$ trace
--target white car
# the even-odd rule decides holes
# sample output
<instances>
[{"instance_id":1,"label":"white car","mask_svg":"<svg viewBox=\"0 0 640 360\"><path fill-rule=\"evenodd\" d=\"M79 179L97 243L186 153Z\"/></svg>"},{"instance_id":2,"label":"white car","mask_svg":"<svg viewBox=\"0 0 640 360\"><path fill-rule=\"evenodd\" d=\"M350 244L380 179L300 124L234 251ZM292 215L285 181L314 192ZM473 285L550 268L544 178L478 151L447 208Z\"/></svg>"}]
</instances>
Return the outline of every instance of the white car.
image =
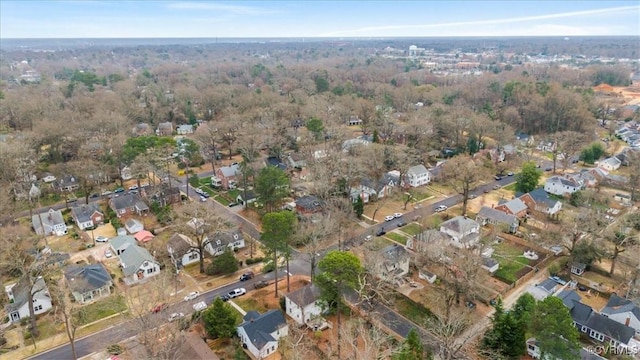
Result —
<instances>
[{"instance_id":1,"label":"white car","mask_svg":"<svg viewBox=\"0 0 640 360\"><path fill-rule=\"evenodd\" d=\"M392 215L388 215L390 216L386 216L384 219L385 222L386 220L386 222L394 220L396 218Z\"/></svg>"},{"instance_id":2,"label":"white car","mask_svg":"<svg viewBox=\"0 0 640 360\"><path fill-rule=\"evenodd\" d=\"M104 254L105 258L110 258L114 255L113 254L110 250L106 250Z\"/></svg>"},{"instance_id":3,"label":"white car","mask_svg":"<svg viewBox=\"0 0 640 360\"><path fill-rule=\"evenodd\" d=\"M202 301L193 305L193 309L196 311L202 311L206 309L207 308L207 304L203 301Z\"/></svg>"},{"instance_id":4,"label":"white car","mask_svg":"<svg viewBox=\"0 0 640 360\"><path fill-rule=\"evenodd\" d=\"M104 236L100 235L95 238L96 243L97 242L108 242L109 238L108 238Z\"/></svg>"},{"instance_id":5,"label":"white car","mask_svg":"<svg viewBox=\"0 0 640 360\"><path fill-rule=\"evenodd\" d=\"M138 186L137 185L133 185L129 187L129 190L137 190L138 188Z\"/></svg>"},{"instance_id":6,"label":"white car","mask_svg":"<svg viewBox=\"0 0 640 360\"><path fill-rule=\"evenodd\" d=\"M447 210L447 206L443 205L439 205L441 206L437 206L434 210L436 212L442 212Z\"/></svg>"},{"instance_id":7,"label":"white car","mask_svg":"<svg viewBox=\"0 0 640 360\"><path fill-rule=\"evenodd\" d=\"M193 291L195 292L190 292L189 294L184 297L184 301L189 301L195 299L200 295L198 291Z\"/></svg>"},{"instance_id":8,"label":"white car","mask_svg":"<svg viewBox=\"0 0 640 360\"><path fill-rule=\"evenodd\" d=\"M207 198L203 196L200 196L200 201L202 202L206 202L207 200Z\"/></svg>"},{"instance_id":9,"label":"white car","mask_svg":"<svg viewBox=\"0 0 640 360\"><path fill-rule=\"evenodd\" d=\"M394 213L394 218L399 218L403 216L403 213Z\"/></svg>"},{"instance_id":10,"label":"white car","mask_svg":"<svg viewBox=\"0 0 640 360\"><path fill-rule=\"evenodd\" d=\"M172 313L169 317L169 322L171 322L173 321L181 318L184 317L184 313L180 313L182 312L178 313Z\"/></svg>"},{"instance_id":11,"label":"white car","mask_svg":"<svg viewBox=\"0 0 640 360\"><path fill-rule=\"evenodd\" d=\"M236 288L228 293L228 297L231 298L233 298L241 296L247 293L245 288Z\"/></svg>"}]
</instances>

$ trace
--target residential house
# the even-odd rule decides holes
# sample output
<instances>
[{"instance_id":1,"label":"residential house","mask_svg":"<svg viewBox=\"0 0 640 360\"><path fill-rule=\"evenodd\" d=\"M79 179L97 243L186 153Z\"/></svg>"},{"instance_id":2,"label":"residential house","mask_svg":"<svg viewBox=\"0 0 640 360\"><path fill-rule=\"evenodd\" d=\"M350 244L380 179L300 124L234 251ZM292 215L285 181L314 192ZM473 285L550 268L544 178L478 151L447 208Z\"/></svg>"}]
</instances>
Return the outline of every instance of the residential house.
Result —
<instances>
[{"instance_id":1,"label":"residential house","mask_svg":"<svg viewBox=\"0 0 640 360\"><path fill-rule=\"evenodd\" d=\"M423 268L419 270L419 278L425 280L431 284L433 284L435 283L437 279L437 275Z\"/></svg>"},{"instance_id":2,"label":"residential house","mask_svg":"<svg viewBox=\"0 0 640 360\"><path fill-rule=\"evenodd\" d=\"M119 254L120 264L123 274L125 283L129 285L141 282L149 278L160 274L160 263L150 254L148 250L135 244L133 244L126 247L126 249Z\"/></svg>"},{"instance_id":3,"label":"residential house","mask_svg":"<svg viewBox=\"0 0 640 360\"><path fill-rule=\"evenodd\" d=\"M571 178L575 182L582 185L583 188L591 188L596 187L598 183L598 179L590 172L586 169L582 169L579 173L565 175Z\"/></svg>"},{"instance_id":4,"label":"residential house","mask_svg":"<svg viewBox=\"0 0 640 360\"><path fill-rule=\"evenodd\" d=\"M249 311L243 318L244 322L237 327L237 333L244 349L251 354L254 359L263 359L277 351L279 339L288 335L288 326L281 310L270 310L262 314L255 311Z\"/></svg>"},{"instance_id":5,"label":"residential house","mask_svg":"<svg viewBox=\"0 0 640 360\"><path fill-rule=\"evenodd\" d=\"M442 223L440 227L440 232L447 234L450 238L452 245L459 248L468 248L472 247L478 243L480 238L480 225L475 221L464 216L457 216Z\"/></svg>"},{"instance_id":6,"label":"residential house","mask_svg":"<svg viewBox=\"0 0 640 360\"><path fill-rule=\"evenodd\" d=\"M207 236L205 240L207 243L204 249L212 256L217 256L222 254L228 249L232 250L244 248L246 246L245 241L243 235L238 229L234 231L218 231L212 234Z\"/></svg>"},{"instance_id":7,"label":"residential house","mask_svg":"<svg viewBox=\"0 0 640 360\"><path fill-rule=\"evenodd\" d=\"M613 155L612 157L604 159L598 163L598 167L600 167L608 171L614 171L619 169L622 164L622 161Z\"/></svg>"},{"instance_id":8,"label":"residential house","mask_svg":"<svg viewBox=\"0 0 640 360\"><path fill-rule=\"evenodd\" d=\"M170 122L161 122L163 123L159 123L156 131L156 135L159 136L171 136L173 133L173 124Z\"/></svg>"},{"instance_id":9,"label":"residential house","mask_svg":"<svg viewBox=\"0 0 640 360\"><path fill-rule=\"evenodd\" d=\"M52 185L56 190L64 192L72 192L79 189L80 185L78 180L75 176L71 175L65 175L60 179L54 181Z\"/></svg>"},{"instance_id":10,"label":"residential house","mask_svg":"<svg viewBox=\"0 0 640 360\"><path fill-rule=\"evenodd\" d=\"M191 134L194 132L194 128L193 125L189 124L185 124L177 126L176 131L178 135L184 135Z\"/></svg>"},{"instance_id":11,"label":"residential house","mask_svg":"<svg viewBox=\"0 0 640 360\"><path fill-rule=\"evenodd\" d=\"M136 233L135 233L134 237L138 242L143 243L151 241L154 237L154 236L151 232L146 230L143 230Z\"/></svg>"},{"instance_id":12,"label":"residential house","mask_svg":"<svg viewBox=\"0 0 640 360\"><path fill-rule=\"evenodd\" d=\"M388 195L390 195L394 188L397 184L397 180L392 175L385 173L381 178L376 181L366 178L361 180L361 183L351 189L351 196L352 202L356 202L358 197L361 197L364 203L367 203L372 200L378 200L383 198Z\"/></svg>"},{"instance_id":13,"label":"residential house","mask_svg":"<svg viewBox=\"0 0 640 360\"><path fill-rule=\"evenodd\" d=\"M70 289L73 297L76 302L80 304L85 304L110 295L113 284L111 276L102 264L91 264L83 266L72 265L65 268L64 274L67 285Z\"/></svg>"},{"instance_id":14,"label":"residential house","mask_svg":"<svg viewBox=\"0 0 640 360\"><path fill-rule=\"evenodd\" d=\"M482 268L488 271L492 274L496 272L499 268L499 264L495 259L488 257L482 257Z\"/></svg>"},{"instance_id":15,"label":"residential house","mask_svg":"<svg viewBox=\"0 0 640 360\"><path fill-rule=\"evenodd\" d=\"M577 262L571 264L571 273L579 276L583 275L586 269L587 265L583 263L579 263Z\"/></svg>"},{"instance_id":16,"label":"residential house","mask_svg":"<svg viewBox=\"0 0 640 360\"><path fill-rule=\"evenodd\" d=\"M634 329L637 335L640 335L640 307L631 301L615 294L612 294L607 303L600 313L612 320L630 327Z\"/></svg>"},{"instance_id":17,"label":"residential house","mask_svg":"<svg viewBox=\"0 0 640 360\"><path fill-rule=\"evenodd\" d=\"M538 341L534 338L530 338L526 340L527 354L534 359L540 359L542 355L541 352ZM600 356L594 352L594 349L590 349L582 348L579 352L579 360L608 360L605 358ZM544 360L561 360L559 359L555 359L548 354L544 356Z\"/></svg>"},{"instance_id":18,"label":"residential house","mask_svg":"<svg viewBox=\"0 0 640 360\"><path fill-rule=\"evenodd\" d=\"M516 134L516 139L519 144L520 145L525 146L529 146L533 145L534 141L534 137L527 134L523 132L519 132L521 133Z\"/></svg>"},{"instance_id":19,"label":"residential house","mask_svg":"<svg viewBox=\"0 0 640 360\"><path fill-rule=\"evenodd\" d=\"M526 291L534 297L537 301L543 300L547 297L553 295L557 289L559 284L551 278L548 278L538 284L529 286Z\"/></svg>"},{"instance_id":20,"label":"residential house","mask_svg":"<svg viewBox=\"0 0 640 360\"><path fill-rule=\"evenodd\" d=\"M212 185L217 187L221 187L225 189L234 189L241 175L241 172L238 164L233 164L229 166L220 167L216 169L215 176L211 178Z\"/></svg>"},{"instance_id":21,"label":"residential house","mask_svg":"<svg viewBox=\"0 0 640 360\"><path fill-rule=\"evenodd\" d=\"M154 188L155 192L151 197L154 201L157 201L160 206L166 206L172 204L180 203L182 201L180 189L176 186L170 188L168 184L164 184Z\"/></svg>"},{"instance_id":22,"label":"residential house","mask_svg":"<svg viewBox=\"0 0 640 360\"><path fill-rule=\"evenodd\" d=\"M184 338L183 346L177 352L182 358L192 360L221 360L211 349L203 338L195 332L190 331L185 333Z\"/></svg>"},{"instance_id":23,"label":"residential house","mask_svg":"<svg viewBox=\"0 0 640 360\"><path fill-rule=\"evenodd\" d=\"M200 253L195 247L193 241L186 236L181 234L176 233L170 237L167 243L167 249L173 263L177 270L189 264L200 262Z\"/></svg>"},{"instance_id":24,"label":"residential house","mask_svg":"<svg viewBox=\"0 0 640 360\"><path fill-rule=\"evenodd\" d=\"M589 306L577 301L573 301L573 307L569 310L574 323L578 330L593 339L607 344L620 350L625 348L629 349L640 348L640 342L634 339L635 331L634 329L596 312Z\"/></svg>"},{"instance_id":25,"label":"residential house","mask_svg":"<svg viewBox=\"0 0 640 360\"><path fill-rule=\"evenodd\" d=\"M576 302L580 302L581 301L581 297L575 290L566 289L562 290L561 290L558 294L554 295L562 300L564 305L571 310Z\"/></svg>"},{"instance_id":26,"label":"residential house","mask_svg":"<svg viewBox=\"0 0 640 360\"><path fill-rule=\"evenodd\" d=\"M357 116L353 115L349 117L346 122L348 126L357 126L362 125L363 121Z\"/></svg>"},{"instance_id":27,"label":"residential house","mask_svg":"<svg viewBox=\"0 0 640 360\"><path fill-rule=\"evenodd\" d=\"M124 166L120 171L120 176L122 180L129 180L133 178L133 175L131 170L130 167L126 166Z\"/></svg>"},{"instance_id":28,"label":"residential house","mask_svg":"<svg viewBox=\"0 0 640 360\"><path fill-rule=\"evenodd\" d=\"M547 192L543 188L538 188L528 193L524 194L518 197L527 205L529 210L537 211L549 215L555 215L560 211L562 207L562 203L558 200L551 198Z\"/></svg>"},{"instance_id":29,"label":"residential house","mask_svg":"<svg viewBox=\"0 0 640 360\"><path fill-rule=\"evenodd\" d=\"M296 211L302 214L311 214L321 212L323 209L323 204L321 200L316 197L312 195L305 195L295 200L296 207Z\"/></svg>"},{"instance_id":30,"label":"residential house","mask_svg":"<svg viewBox=\"0 0 640 360\"><path fill-rule=\"evenodd\" d=\"M352 151L350 150L359 146L368 146L371 142L361 137L350 139L345 140L342 144L342 148L343 152L347 152Z\"/></svg>"},{"instance_id":31,"label":"residential house","mask_svg":"<svg viewBox=\"0 0 640 360\"><path fill-rule=\"evenodd\" d=\"M248 190L247 190L245 195L245 192L240 192L236 198L236 202L240 204L245 205L251 204L257 201L257 197L254 191Z\"/></svg>"},{"instance_id":32,"label":"residential house","mask_svg":"<svg viewBox=\"0 0 640 360\"><path fill-rule=\"evenodd\" d=\"M128 194L115 197L111 198L109 201L109 205L116 214L118 218L125 216L134 214L141 215L145 215L149 212L149 208L142 200L137 194Z\"/></svg>"},{"instance_id":33,"label":"residential house","mask_svg":"<svg viewBox=\"0 0 640 360\"><path fill-rule=\"evenodd\" d=\"M124 225L126 230L131 234L135 234L145 229L143 223L135 219L128 219L125 223Z\"/></svg>"},{"instance_id":34,"label":"residential house","mask_svg":"<svg viewBox=\"0 0 640 360\"><path fill-rule=\"evenodd\" d=\"M578 183L571 177L553 176L546 180L544 186L544 190L549 193L556 195L561 196L569 195L578 191L582 189L582 186Z\"/></svg>"},{"instance_id":35,"label":"residential house","mask_svg":"<svg viewBox=\"0 0 640 360\"><path fill-rule=\"evenodd\" d=\"M278 168L283 171L286 171L288 167L286 163L282 161L283 160L278 157L272 156L270 156L265 159L265 165L268 166L272 166Z\"/></svg>"},{"instance_id":36,"label":"residential house","mask_svg":"<svg viewBox=\"0 0 640 360\"><path fill-rule=\"evenodd\" d=\"M118 236L111 238L109 241L110 246L115 254L116 255L120 255L129 247L136 244L136 241L134 237L129 235L118 235Z\"/></svg>"},{"instance_id":37,"label":"residential house","mask_svg":"<svg viewBox=\"0 0 640 360\"><path fill-rule=\"evenodd\" d=\"M417 165L409 168L406 173L405 178L405 184L411 187L417 187L421 186L426 185L431 181L431 174L424 165Z\"/></svg>"},{"instance_id":38,"label":"residential house","mask_svg":"<svg viewBox=\"0 0 640 360\"><path fill-rule=\"evenodd\" d=\"M32 215L32 226L37 234L46 236L51 235L62 236L67 234L67 225L66 225L62 214L60 210L49 209L47 212Z\"/></svg>"},{"instance_id":39,"label":"residential house","mask_svg":"<svg viewBox=\"0 0 640 360\"><path fill-rule=\"evenodd\" d=\"M319 303L320 291L314 284L310 284L285 295L285 302L286 314L290 317L297 323L301 325L307 324L308 322L321 315L323 311Z\"/></svg>"},{"instance_id":40,"label":"residential house","mask_svg":"<svg viewBox=\"0 0 640 360\"><path fill-rule=\"evenodd\" d=\"M553 152L555 151L557 146L555 142L556 141L539 141L541 142L537 145L536 149L540 151Z\"/></svg>"},{"instance_id":41,"label":"residential house","mask_svg":"<svg viewBox=\"0 0 640 360\"><path fill-rule=\"evenodd\" d=\"M375 275L384 280L394 282L409 272L409 268L410 256L406 249L402 246L395 244L386 247L378 251L378 258L375 262L375 269L374 271Z\"/></svg>"},{"instance_id":42,"label":"residential house","mask_svg":"<svg viewBox=\"0 0 640 360\"><path fill-rule=\"evenodd\" d=\"M495 208L495 210L502 212L506 214L513 215L519 219L524 218L527 214L528 207L522 200L518 198L513 199L508 201L501 200Z\"/></svg>"},{"instance_id":43,"label":"residential house","mask_svg":"<svg viewBox=\"0 0 640 360\"><path fill-rule=\"evenodd\" d=\"M478 213L475 220L483 226L490 224L506 228L508 233L514 233L518 230L519 224L518 218L514 215L503 212L496 209L485 206L483 206Z\"/></svg>"},{"instance_id":44,"label":"residential house","mask_svg":"<svg viewBox=\"0 0 640 360\"><path fill-rule=\"evenodd\" d=\"M301 169L306 166L306 162L304 158L301 154L297 153L289 153L287 157L288 162L290 167L293 168Z\"/></svg>"},{"instance_id":45,"label":"residential house","mask_svg":"<svg viewBox=\"0 0 640 360\"><path fill-rule=\"evenodd\" d=\"M9 300L9 304L5 306L5 312L8 317L10 322L15 323L20 322L21 319L26 319L30 317L29 304L29 294L32 293L32 302L35 316L46 312L52 308L52 301L45 282L42 277L36 278L32 287L27 274L21 278L19 282L5 287L5 291Z\"/></svg>"},{"instance_id":46,"label":"residential house","mask_svg":"<svg viewBox=\"0 0 640 360\"><path fill-rule=\"evenodd\" d=\"M427 251L429 244L442 244L449 240L449 237L445 234L435 229L430 229L411 237L408 239L406 244L406 248L415 252L422 252Z\"/></svg>"},{"instance_id":47,"label":"residential house","mask_svg":"<svg viewBox=\"0 0 640 360\"><path fill-rule=\"evenodd\" d=\"M78 206L72 208L72 216L75 220L76 224L80 230L84 230L104 223L104 215L101 210L99 206L95 203L89 203L91 204Z\"/></svg>"},{"instance_id":48,"label":"residential house","mask_svg":"<svg viewBox=\"0 0 640 360\"><path fill-rule=\"evenodd\" d=\"M615 193L617 194L614 194L614 200L619 202L623 205L627 205L628 206L632 204L632 202L631 195L619 193Z\"/></svg>"}]
</instances>

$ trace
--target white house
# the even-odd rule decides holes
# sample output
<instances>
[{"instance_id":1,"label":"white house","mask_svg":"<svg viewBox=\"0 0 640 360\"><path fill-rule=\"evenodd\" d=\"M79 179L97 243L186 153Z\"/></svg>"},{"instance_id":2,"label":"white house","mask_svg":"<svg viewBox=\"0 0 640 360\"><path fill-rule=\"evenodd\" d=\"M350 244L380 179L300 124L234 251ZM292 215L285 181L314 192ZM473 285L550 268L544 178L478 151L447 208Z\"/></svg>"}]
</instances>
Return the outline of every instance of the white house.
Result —
<instances>
[{"instance_id":1,"label":"white house","mask_svg":"<svg viewBox=\"0 0 640 360\"><path fill-rule=\"evenodd\" d=\"M621 297L615 294L612 294L606 306L601 310L601 314L617 322L633 328L638 336L640 334L640 307L629 300Z\"/></svg>"},{"instance_id":2,"label":"white house","mask_svg":"<svg viewBox=\"0 0 640 360\"><path fill-rule=\"evenodd\" d=\"M6 313L12 323L19 322L20 320L29 318L29 303L28 305L29 292L33 293L32 300L35 316L46 312L52 308L52 301L45 282L42 277L38 277L31 288L28 277L23 276L19 282L5 287L5 291L8 297L10 303L5 308Z\"/></svg>"},{"instance_id":3,"label":"white house","mask_svg":"<svg viewBox=\"0 0 640 360\"><path fill-rule=\"evenodd\" d=\"M211 256L216 256L220 255L224 253L227 248L231 250L243 248L245 247L245 241L243 235L240 231L237 230L232 232L218 231L213 234L207 236L206 242L205 249Z\"/></svg>"},{"instance_id":4,"label":"white house","mask_svg":"<svg viewBox=\"0 0 640 360\"><path fill-rule=\"evenodd\" d=\"M254 359L263 359L277 351L278 347L278 340L282 337L288 335L288 326L281 310L270 310L262 314L255 311L250 311L243 317L244 322L237 327L237 332L244 349L252 355Z\"/></svg>"},{"instance_id":5,"label":"white house","mask_svg":"<svg viewBox=\"0 0 640 360\"><path fill-rule=\"evenodd\" d=\"M545 181L544 188L545 191L552 194L562 196L571 194L581 190L582 186L571 178L566 178L559 176L552 176Z\"/></svg>"},{"instance_id":6,"label":"white house","mask_svg":"<svg viewBox=\"0 0 640 360\"><path fill-rule=\"evenodd\" d=\"M405 183L412 187L417 187L428 184L431 180L431 175L424 165L417 165L409 168L406 173L405 178Z\"/></svg>"},{"instance_id":7,"label":"white house","mask_svg":"<svg viewBox=\"0 0 640 360\"><path fill-rule=\"evenodd\" d=\"M286 314L300 325L303 325L322 314L322 309L318 301L320 294L319 288L312 284L309 284L297 290L285 295Z\"/></svg>"},{"instance_id":8,"label":"white house","mask_svg":"<svg viewBox=\"0 0 640 360\"><path fill-rule=\"evenodd\" d=\"M381 249L378 253L378 258L374 261L375 267L374 271L376 276L388 281L393 281L398 279L405 275L409 272L410 258L407 250L402 246L395 244Z\"/></svg>"},{"instance_id":9,"label":"white house","mask_svg":"<svg viewBox=\"0 0 640 360\"><path fill-rule=\"evenodd\" d=\"M621 160L614 156L599 162L598 166L608 171L613 171L619 169L622 163Z\"/></svg>"},{"instance_id":10,"label":"white house","mask_svg":"<svg viewBox=\"0 0 640 360\"><path fill-rule=\"evenodd\" d=\"M541 359L541 352L538 341L534 338L530 338L526 340L526 346L527 354L534 359ZM590 349L583 348L579 350L579 356L580 360L606 360L606 358L602 357L595 353L594 349L588 350ZM559 360L547 354L544 356L544 360Z\"/></svg>"},{"instance_id":11,"label":"white house","mask_svg":"<svg viewBox=\"0 0 640 360\"><path fill-rule=\"evenodd\" d=\"M184 235L176 233L170 237L167 243L167 249L174 265L177 269L190 264L199 262L200 258L200 254L193 243L193 241Z\"/></svg>"},{"instance_id":12,"label":"white house","mask_svg":"<svg viewBox=\"0 0 640 360\"><path fill-rule=\"evenodd\" d=\"M480 224L469 218L461 216L457 216L442 223L440 227L440 232L447 234L451 239L451 244L459 248L469 248L477 244L480 238Z\"/></svg>"},{"instance_id":13,"label":"white house","mask_svg":"<svg viewBox=\"0 0 640 360\"><path fill-rule=\"evenodd\" d=\"M131 169L127 166L126 166L121 169L120 174L121 179L126 181L132 179L133 177Z\"/></svg>"},{"instance_id":14,"label":"white house","mask_svg":"<svg viewBox=\"0 0 640 360\"><path fill-rule=\"evenodd\" d=\"M147 250L133 243L128 245L124 250L119 253L120 267L122 269L125 283L129 285L143 281L149 278L160 274L160 265ZM118 238L118 237L111 239L111 241ZM114 245L112 242L112 248Z\"/></svg>"},{"instance_id":15,"label":"white house","mask_svg":"<svg viewBox=\"0 0 640 360\"><path fill-rule=\"evenodd\" d=\"M39 235L49 235L64 236L68 230L61 212L60 210L49 209L46 213L36 214L32 216L32 225L35 231Z\"/></svg>"},{"instance_id":16,"label":"white house","mask_svg":"<svg viewBox=\"0 0 640 360\"><path fill-rule=\"evenodd\" d=\"M176 131L178 135L184 135L193 133L194 131L193 125L187 124L183 125L181 125L177 126Z\"/></svg>"}]
</instances>

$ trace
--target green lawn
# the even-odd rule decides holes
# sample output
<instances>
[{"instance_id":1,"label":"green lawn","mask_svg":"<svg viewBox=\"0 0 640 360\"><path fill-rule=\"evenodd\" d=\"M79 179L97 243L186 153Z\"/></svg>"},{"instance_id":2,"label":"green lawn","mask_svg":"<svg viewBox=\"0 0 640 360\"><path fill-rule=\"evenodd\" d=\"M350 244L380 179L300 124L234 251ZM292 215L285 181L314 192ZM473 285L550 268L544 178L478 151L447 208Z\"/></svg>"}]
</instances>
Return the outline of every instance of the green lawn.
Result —
<instances>
[{"instance_id":1,"label":"green lawn","mask_svg":"<svg viewBox=\"0 0 640 360\"><path fill-rule=\"evenodd\" d=\"M79 311L74 316L81 326L98 320L127 310L127 306L123 297L119 295L113 295L103 299L99 300L88 305L82 306Z\"/></svg>"},{"instance_id":2,"label":"green lawn","mask_svg":"<svg viewBox=\"0 0 640 360\"><path fill-rule=\"evenodd\" d=\"M398 312L415 323L420 325L424 325L429 319L432 315L431 311L425 307L421 305L410 300L403 296L396 296L395 306Z\"/></svg>"},{"instance_id":3,"label":"green lawn","mask_svg":"<svg viewBox=\"0 0 640 360\"><path fill-rule=\"evenodd\" d=\"M251 297L241 297L233 299L236 304L246 312L251 311L258 311L259 313L263 313L269 310L266 306L264 302L259 302L259 300Z\"/></svg>"},{"instance_id":4,"label":"green lawn","mask_svg":"<svg viewBox=\"0 0 640 360\"><path fill-rule=\"evenodd\" d=\"M514 191L515 193L516 189L516 184L515 182L513 183L508 185L502 188L505 190L512 191Z\"/></svg>"},{"instance_id":5,"label":"green lawn","mask_svg":"<svg viewBox=\"0 0 640 360\"><path fill-rule=\"evenodd\" d=\"M386 237L401 244L406 245L407 239L406 237L398 233L392 232L390 232L386 234Z\"/></svg>"},{"instance_id":6,"label":"green lawn","mask_svg":"<svg viewBox=\"0 0 640 360\"><path fill-rule=\"evenodd\" d=\"M503 242L494 246L495 251L493 257L500 265L498 271L494 274L499 278L514 282L517 280L517 273L525 267L529 265L529 260L523 257L523 250L521 247L515 246L503 241Z\"/></svg>"},{"instance_id":7,"label":"green lawn","mask_svg":"<svg viewBox=\"0 0 640 360\"><path fill-rule=\"evenodd\" d=\"M416 235L422 232L421 226L419 224L415 223L409 223L409 224L401 228L402 231L408 234L412 235Z\"/></svg>"},{"instance_id":8,"label":"green lawn","mask_svg":"<svg viewBox=\"0 0 640 360\"><path fill-rule=\"evenodd\" d=\"M412 195L413 199L412 201L421 201L429 198L433 196L428 192L426 191L411 190L408 192Z\"/></svg>"}]
</instances>

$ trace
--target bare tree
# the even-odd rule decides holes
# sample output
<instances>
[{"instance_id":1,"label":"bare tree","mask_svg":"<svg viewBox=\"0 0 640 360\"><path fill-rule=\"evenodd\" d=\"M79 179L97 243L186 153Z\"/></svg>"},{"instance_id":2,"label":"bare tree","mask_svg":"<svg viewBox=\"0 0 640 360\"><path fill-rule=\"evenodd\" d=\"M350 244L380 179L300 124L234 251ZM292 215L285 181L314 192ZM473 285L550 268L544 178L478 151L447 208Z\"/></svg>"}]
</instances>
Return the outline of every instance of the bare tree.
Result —
<instances>
[{"instance_id":1,"label":"bare tree","mask_svg":"<svg viewBox=\"0 0 640 360\"><path fill-rule=\"evenodd\" d=\"M470 191L482 181L489 177L489 169L479 162L481 160L476 160L468 156L456 156L456 157L446 162L443 168L443 178L451 185L454 190L463 196L462 211L462 215L466 214Z\"/></svg>"}]
</instances>

